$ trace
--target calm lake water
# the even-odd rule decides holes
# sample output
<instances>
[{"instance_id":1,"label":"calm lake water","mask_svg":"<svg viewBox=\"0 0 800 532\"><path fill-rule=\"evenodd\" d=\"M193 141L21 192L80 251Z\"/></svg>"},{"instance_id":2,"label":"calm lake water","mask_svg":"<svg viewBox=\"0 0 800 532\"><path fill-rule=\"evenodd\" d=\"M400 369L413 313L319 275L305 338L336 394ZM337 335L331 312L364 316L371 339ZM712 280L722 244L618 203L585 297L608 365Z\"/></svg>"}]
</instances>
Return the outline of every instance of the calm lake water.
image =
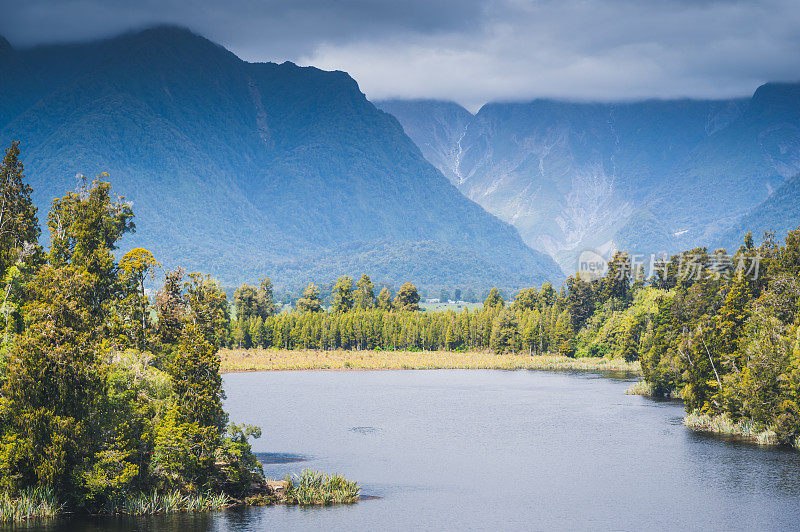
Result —
<instances>
[{"instance_id":1,"label":"calm lake water","mask_svg":"<svg viewBox=\"0 0 800 532\"><path fill-rule=\"evenodd\" d=\"M585 373L438 370L429 371L335 372L289 372L228 374L224 379L231 420L262 426L264 435L254 446L266 462L266 474L278 478L306 467L340 473L361 483L365 495L379 497L352 505L323 508L269 507L191 516L183 515L143 519L58 522L47 530L177 530L242 531L274 529L330 530L335 529L643 529L797 529L800 524L800 453L737 443L690 432L681 425L682 404L623 395L632 380Z\"/></svg>"}]
</instances>

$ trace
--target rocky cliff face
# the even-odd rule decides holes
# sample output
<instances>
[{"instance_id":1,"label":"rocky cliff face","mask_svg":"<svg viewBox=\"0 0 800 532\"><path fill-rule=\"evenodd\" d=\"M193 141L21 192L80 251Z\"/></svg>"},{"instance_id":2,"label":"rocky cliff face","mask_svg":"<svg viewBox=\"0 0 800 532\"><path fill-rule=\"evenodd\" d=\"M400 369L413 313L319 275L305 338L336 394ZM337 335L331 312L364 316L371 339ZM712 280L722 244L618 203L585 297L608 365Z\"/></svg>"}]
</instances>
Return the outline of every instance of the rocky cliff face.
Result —
<instances>
[{"instance_id":1,"label":"rocky cliff face","mask_svg":"<svg viewBox=\"0 0 800 532\"><path fill-rule=\"evenodd\" d=\"M607 252L624 248L640 253L671 252L698 244L709 244L725 231L732 231L738 220L799 171L800 85L770 84L760 88L752 99L717 101L674 100L610 104L564 102L545 100L513 104L487 104L456 134L461 122L451 124L450 144L435 145L443 137L429 135L423 125L430 113L428 102L378 102L388 112L396 112L401 124L414 123L407 131L424 153L468 197L515 226L528 244L555 257L565 271L574 270L577 253L589 248ZM444 126L428 124L427 131Z\"/></svg>"}]
</instances>

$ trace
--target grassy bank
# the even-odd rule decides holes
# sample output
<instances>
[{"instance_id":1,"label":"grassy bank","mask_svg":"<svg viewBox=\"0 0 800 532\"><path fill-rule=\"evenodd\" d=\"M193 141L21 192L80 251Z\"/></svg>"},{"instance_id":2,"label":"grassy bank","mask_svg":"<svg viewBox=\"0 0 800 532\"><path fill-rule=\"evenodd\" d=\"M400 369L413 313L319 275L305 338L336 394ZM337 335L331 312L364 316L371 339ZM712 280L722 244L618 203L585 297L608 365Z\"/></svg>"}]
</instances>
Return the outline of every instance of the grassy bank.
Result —
<instances>
[{"instance_id":1,"label":"grassy bank","mask_svg":"<svg viewBox=\"0 0 800 532\"><path fill-rule=\"evenodd\" d=\"M89 514L113 516L117 515L140 516L184 512L217 511L244 505L260 505L283 504L304 506L309 505L325 505L358 502L362 490L358 484L337 474L331 475L304 468L299 475L288 475L282 482L266 481L251 495L242 500L237 500L223 493L184 494L177 490L155 491L128 495L108 502L102 508L87 510ZM57 517L62 514L63 507L50 489L37 488L25 491L13 498L6 493L0 493L0 523L6 523Z\"/></svg>"},{"instance_id":2,"label":"grassy bank","mask_svg":"<svg viewBox=\"0 0 800 532\"><path fill-rule=\"evenodd\" d=\"M353 503L359 500L361 488L356 482L348 480L338 475L328 475L314 470L304 469L298 478L287 475L282 495L282 499L285 504L312 505L326 505L338 503Z\"/></svg>"},{"instance_id":3,"label":"grassy bank","mask_svg":"<svg viewBox=\"0 0 800 532\"><path fill-rule=\"evenodd\" d=\"M40 488L23 491L17 498L12 498L6 493L0 494L0 523L5 522L22 521L37 518L48 518L55 517L61 510L61 506L51 490Z\"/></svg>"},{"instance_id":4,"label":"grassy bank","mask_svg":"<svg viewBox=\"0 0 800 532\"><path fill-rule=\"evenodd\" d=\"M726 414L714 416L706 414L700 414L696 412L690 412L684 419L684 424L689 428L693 430L708 432L728 436L763 445L774 445L778 444L776 434L771 427L763 427L759 426L751 420L746 419L738 421L734 421Z\"/></svg>"},{"instance_id":5,"label":"grassy bank","mask_svg":"<svg viewBox=\"0 0 800 532\"><path fill-rule=\"evenodd\" d=\"M427 351L423 352L395 351L316 350L224 349L220 351L221 357L221 372L266 371L287 370L378 370L419 369L507 369L619 371L640 373L639 362L627 362L623 360L594 357L576 358L554 355L530 356L526 354L509 354L497 355L490 352L467 352Z\"/></svg>"}]
</instances>

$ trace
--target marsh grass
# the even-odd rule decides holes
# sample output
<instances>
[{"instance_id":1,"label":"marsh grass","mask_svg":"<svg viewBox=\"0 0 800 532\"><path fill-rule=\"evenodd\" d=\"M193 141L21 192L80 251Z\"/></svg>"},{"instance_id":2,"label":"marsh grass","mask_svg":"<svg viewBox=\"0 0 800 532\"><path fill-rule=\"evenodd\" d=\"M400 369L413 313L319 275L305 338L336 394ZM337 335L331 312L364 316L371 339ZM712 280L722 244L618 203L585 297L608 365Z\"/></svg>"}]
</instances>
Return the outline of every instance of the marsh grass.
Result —
<instances>
[{"instance_id":1,"label":"marsh grass","mask_svg":"<svg viewBox=\"0 0 800 532\"><path fill-rule=\"evenodd\" d=\"M286 484L283 495L287 504L310 505L327 505L337 503L354 503L359 499L361 488L357 483L346 479L337 474L329 475L310 469L304 469L299 476L287 475L285 479Z\"/></svg>"},{"instance_id":2,"label":"marsh grass","mask_svg":"<svg viewBox=\"0 0 800 532\"><path fill-rule=\"evenodd\" d=\"M735 421L726 414L713 416L706 414L702 414L695 412L690 412L684 419L684 424L692 430L705 431L742 439L764 445L774 445L778 444L777 435L771 427L766 427L760 426L751 420L745 419L739 421Z\"/></svg>"},{"instance_id":3,"label":"marsh grass","mask_svg":"<svg viewBox=\"0 0 800 532\"><path fill-rule=\"evenodd\" d=\"M651 384L643 380L636 383L629 387L626 391L626 395L637 395L649 397L653 396L654 392L652 384Z\"/></svg>"},{"instance_id":4,"label":"marsh grass","mask_svg":"<svg viewBox=\"0 0 800 532\"><path fill-rule=\"evenodd\" d=\"M147 493L132 494L116 500L111 501L106 505L104 513L110 515L130 515L134 516L172 513L184 511L192 512L222 510L228 508L232 505L232 500L227 495L214 493L185 495L174 489L174 491L162 492L155 491Z\"/></svg>"},{"instance_id":5,"label":"marsh grass","mask_svg":"<svg viewBox=\"0 0 800 532\"><path fill-rule=\"evenodd\" d=\"M56 516L60 511L63 505L59 504L51 489L43 488L34 488L22 492L18 497L12 498L6 493L0 494L0 522L22 521L37 518L51 518Z\"/></svg>"},{"instance_id":6,"label":"marsh grass","mask_svg":"<svg viewBox=\"0 0 800 532\"><path fill-rule=\"evenodd\" d=\"M496 354L490 352L416 351L296 350L258 349L224 349L220 351L222 372L293 370L385 370L408 369L504 369L613 371L637 373L641 372L640 364L619 359L593 357L573 358L558 355Z\"/></svg>"}]
</instances>

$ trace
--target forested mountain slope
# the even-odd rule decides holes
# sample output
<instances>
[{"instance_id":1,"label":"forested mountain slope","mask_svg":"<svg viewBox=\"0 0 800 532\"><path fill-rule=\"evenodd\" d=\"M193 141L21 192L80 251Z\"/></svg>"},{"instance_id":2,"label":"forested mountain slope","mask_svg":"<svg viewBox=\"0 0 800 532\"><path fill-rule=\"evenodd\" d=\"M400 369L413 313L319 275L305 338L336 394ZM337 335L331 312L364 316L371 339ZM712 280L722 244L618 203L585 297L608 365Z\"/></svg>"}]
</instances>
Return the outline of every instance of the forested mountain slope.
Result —
<instances>
[{"instance_id":1,"label":"forested mountain slope","mask_svg":"<svg viewBox=\"0 0 800 532\"><path fill-rule=\"evenodd\" d=\"M148 247L166 265L180 264L211 273L229 284L271 275L278 285L295 286L307 280L327 281L341 274L371 273L377 282L413 280L425 287L504 284L510 288L561 276L552 259L525 246L516 231L464 197L422 155L394 118L374 108L347 74L294 65L244 62L223 48L186 30L163 26L99 42L53 46L17 51L0 41L0 69L14 74L0 79L0 143L20 139L28 178L41 214L46 212L51 199L74 187L76 173L92 176L107 171L115 191L133 202L139 223L128 245Z\"/></svg>"}]
</instances>

